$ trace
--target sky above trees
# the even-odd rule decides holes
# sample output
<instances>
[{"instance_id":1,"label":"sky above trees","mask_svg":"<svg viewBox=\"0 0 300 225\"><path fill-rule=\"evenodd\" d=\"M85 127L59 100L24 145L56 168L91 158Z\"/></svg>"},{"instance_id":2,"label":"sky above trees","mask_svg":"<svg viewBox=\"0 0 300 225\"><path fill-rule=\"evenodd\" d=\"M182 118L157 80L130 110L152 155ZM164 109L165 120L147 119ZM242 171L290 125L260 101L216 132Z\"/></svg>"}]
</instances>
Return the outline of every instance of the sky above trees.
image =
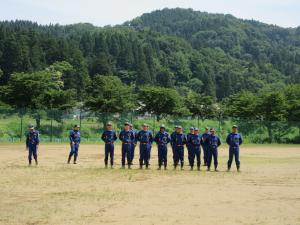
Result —
<instances>
[{"instance_id":1,"label":"sky above trees","mask_svg":"<svg viewBox=\"0 0 300 225\"><path fill-rule=\"evenodd\" d=\"M62 24L70 24L82 22L88 22L98 26L111 25L119 24L132 19L144 13L158 9L179 7L186 8L192 8L195 10L205 11L211 13L218 13L231 14L239 18L246 19L253 19L270 24L274 24L285 27L296 27L300 25L300 0L247 0L243 1L239 0L211 0L209 1L203 0L132 0L125 1L119 0L111 0L107 1L101 0L45 0L9 0L11 1L0 0L0 20L13 20L18 19L34 21L43 24L57 23Z\"/></svg>"}]
</instances>

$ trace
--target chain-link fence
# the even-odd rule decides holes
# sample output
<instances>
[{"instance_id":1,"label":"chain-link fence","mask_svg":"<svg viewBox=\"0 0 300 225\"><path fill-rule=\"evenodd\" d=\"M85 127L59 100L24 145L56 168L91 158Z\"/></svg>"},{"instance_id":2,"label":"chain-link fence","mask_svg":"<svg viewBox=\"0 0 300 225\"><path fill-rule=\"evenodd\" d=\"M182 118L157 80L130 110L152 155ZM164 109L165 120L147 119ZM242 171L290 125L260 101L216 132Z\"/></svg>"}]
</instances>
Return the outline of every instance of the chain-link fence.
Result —
<instances>
[{"instance_id":1,"label":"chain-link fence","mask_svg":"<svg viewBox=\"0 0 300 225\"><path fill-rule=\"evenodd\" d=\"M245 143L300 143L300 122L280 121L264 121L235 118L225 118L221 116L214 118L208 118L204 120L198 117L185 117L167 116L158 121L156 116L148 114L144 115L135 112L122 114L102 113L97 113L88 111L76 110L69 111L49 110L10 109L4 108L0 108L0 142L20 142L24 141L28 125L31 124L35 126L40 134L40 138L42 142L68 142L68 136L69 132L75 124L79 124L81 127L82 142L100 142L100 135L103 131L105 122L112 121L115 130L118 132L123 128L123 124L128 121L134 125L134 129L138 130L141 129L143 123L149 124L151 129L155 134L159 129L160 124L165 124L167 131L172 132L175 125L180 125L184 128L184 132L188 132L190 127L199 127L202 131L206 127L212 127L216 128L218 134L223 142L230 131L233 124L239 125L239 132L243 135Z\"/></svg>"}]
</instances>

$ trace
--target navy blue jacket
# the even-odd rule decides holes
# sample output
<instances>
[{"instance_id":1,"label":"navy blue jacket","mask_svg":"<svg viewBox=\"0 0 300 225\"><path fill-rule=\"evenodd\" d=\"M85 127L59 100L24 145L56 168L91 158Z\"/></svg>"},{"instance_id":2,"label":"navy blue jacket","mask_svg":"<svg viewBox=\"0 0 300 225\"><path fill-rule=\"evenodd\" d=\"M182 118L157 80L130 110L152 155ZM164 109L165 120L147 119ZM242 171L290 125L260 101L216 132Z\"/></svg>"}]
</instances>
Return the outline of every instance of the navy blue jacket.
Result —
<instances>
[{"instance_id":1,"label":"navy blue jacket","mask_svg":"<svg viewBox=\"0 0 300 225\"><path fill-rule=\"evenodd\" d=\"M32 132L28 132L26 136L26 147L28 148L30 146L34 146L38 145L40 141L39 139L39 135L38 131L34 130Z\"/></svg>"},{"instance_id":2,"label":"navy blue jacket","mask_svg":"<svg viewBox=\"0 0 300 225\"><path fill-rule=\"evenodd\" d=\"M201 143L201 139L200 135L196 134L191 134L188 140L189 143L191 147L200 147Z\"/></svg>"},{"instance_id":3,"label":"navy blue jacket","mask_svg":"<svg viewBox=\"0 0 300 225\"><path fill-rule=\"evenodd\" d=\"M101 138L105 143L109 143L113 144L115 140L117 140L116 132L113 130L107 130L105 131L104 131L101 137Z\"/></svg>"},{"instance_id":4,"label":"navy blue jacket","mask_svg":"<svg viewBox=\"0 0 300 225\"><path fill-rule=\"evenodd\" d=\"M203 133L201 137L201 144L204 148L204 146L208 146L209 144L209 138L210 134L208 133Z\"/></svg>"},{"instance_id":5,"label":"navy blue jacket","mask_svg":"<svg viewBox=\"0 0 300 225\"><path fill-rule=\"evenodd\" d=\"M172 144L173 142L174 147L178 146L182 146L187 143L186 135L182 133L174 133L176 134L172 137L171 138Z\"/></svg>"},{"instance_id":6,"label":"navy blue jacket","mask_svg":"<svg viewBox=\"0 0 300 225\"><path fill-rule=\"evenodd\" d=\"M218 136L214 135L215 136L211 135L210 135L208 139L209 143L209 146L213 149L217 149L221 144L220 138Z\"/></svg>"},{"instance_id":7,"label":"navy blue jacket","mask_svg":"<svg viewBox=\"0 0 300 225\"><path fill-rule=\"evenodd\" d=\"M159 145L167 145L170 141L171 140L169 135L168 133L164 131L164 132L159 131L156 135L154 139L155 142Z\"/></svg>"},{"instance_id":8,"label":"navy blue jacket","mask_svg":"<svg viewBox=\"0 0 300 225\"><path fill-rule=\"evenodd\" d=\"M241 135L237 133L231 133L227 136L226 140L227 144L231 147L233 147L237 148L241 145L243 141Z\"/></svg>"},{"instance_id":9,"label":"navy blue jacket","mask_svg":"<svg viewBox=\"0 0 300 225\"><path fill-rule=\"evenodd\" d=\"M119 138L122 142L123 143L134 143L135 138L134 134L131 130L127 131L123 130L120 133Z\"/></svg>"},{"instance_id":10,"label":"navy blue jacket","mask_svg":"<svg viewBox=\"0 0 300 225\"><path fill-rule=\"evenodd\" d=\"M70 132L69 138L71 143L74 142L75 144L79 144L81 140L80 135L80 131L72 130Z\"/></svg>"},{"instance_id":11,"label":"navy blue jacket","mask_svg":"<svg viewBox=\"0 0 300 225\"><path fill-rule=\"evenodd\" d=\"M152 144L153 140L153 136L151 131L146 131L142 130L138 132L137 136L137 140L141 143L147 143Z\"/></svg>"}]
</instances>

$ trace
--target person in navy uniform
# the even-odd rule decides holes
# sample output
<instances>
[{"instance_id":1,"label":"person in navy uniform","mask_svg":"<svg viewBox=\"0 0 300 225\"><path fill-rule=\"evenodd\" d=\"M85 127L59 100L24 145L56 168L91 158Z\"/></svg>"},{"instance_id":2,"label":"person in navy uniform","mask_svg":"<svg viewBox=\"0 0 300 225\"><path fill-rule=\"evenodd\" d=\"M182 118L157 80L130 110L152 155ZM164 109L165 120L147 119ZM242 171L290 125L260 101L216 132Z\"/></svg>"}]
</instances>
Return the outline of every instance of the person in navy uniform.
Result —
<instances>
[{"instance_id":1,"label":"person in navy uniform","mask_svg":"<svg viewBox=\"0 0 300 225\"><path fill-rule=\"evenodd\" d=\"M174 139L175 141L175 137L178 127L178 125L175 125L174 130L171 134L170 136L171 140L170 142L172 150L172 154L174 155L174 151L175 147L173 141Z\"/></svg>"},{"instance_id":2,"label":"person in navy uniform","mask_svg":"<svg viewBox=\"0 0 300 225\"><path fill-rule=\"evenodd\" d=\"M204 166L207 166L208 162L208 158L209 152L208 154L209 149L209 145L208 138L210 136L209 129L207 126L205 129L205 133L202 134L201 139L201 143L203 151L203 154Z\"/></svg>"},{"instance_id":3,"label":"person in navy uniform","mask_svg":"<svg viewBox=\"0 0 300 225\"><path fill-rule=\"evenodd\" d=\"M30 125L28 128L28 132L26 136L26 148L28 151L28 156L29 166L31 166L32 159L32 155L35 161L35 164L38 165L38 159L37 152L40 141L39 138L39 134L37 130L35 130L33 125Z\"/></svg>"},{"instance_id":4,"label":"person in navy uniform","mask_svg":"<svg viewBox=\"0 0 300 225\"><path fill-rule=\"evenodd\" d=\"M193 134L189 137L188 142L190 145L190 153L188 159L189 157L189 161L190 165L192 171L194 167L194 163L195 157L196 155L197 163L197 167L198 171L200 171L201 159L200 160L201 152L201 146L200 148L201 142L201 138L199 134L199 130L198 128L194 128Z\"/></svg>"},{"instance_id":5,"label":"person in navy uniform","mask_svg":"<svg viewBox=\"0 0 300 225\"><path fill-rule=\"evenodd\" d=\"M216 173L218 170L217 171L218 163L218 148L221 144L220 138L217 136L216 135L216 130L213 128L211 128L210 131L211 134L210 135L208 138L209 145L208 156L208 164L207 171L210 171L211 161L212 163L212 156L214 160L214 166Z\"/></svg>"},{"instance_id":6,"label":"person in navy uniform","mask_svg":"<svg viewBox=\"0 0 300 225\"><path fill-rule=\"evenodd\" d=\"M139 131L137 137L137 139L140 143L140 160L139 158L140 163L140 167L141 169L143 168L143 164L145 164L147 170L149 166L149 159L150 161L149 153L153 140L153 136L151 131L149 131L149 127L147 124L143 124L143 130Z\"/></svg>"},{"instance_id":7,"label":"person in navy uniform","mask_svg":"<svg viewBox=\"0 0 300 225\"><path fill-rule=\"evenodd\" d=\"M126 122L124 125L124 129L120 132L119 138L122 142L122 158L121 160L122 168L125 168L125 159L127 158L128 169L132 169L131 168L132 161L131 163L132 156L131 153L132 145L135 139L134 133L130 130L130 123Z\"/></svg>"},{"instance_id":8,"label":"person in navy uniform","mask_svg":"<svg viewBox=\"0 0 300 225\"><path fill-rule=\"evenodd\" d=\"M111 168L113 168L114 160L114 143L117 139L116 133L113 129L112 127L112 123L110 122L109 121L106 125L106 129L103 133L101 137L101 138L105 143L105 159L104 157L105 168L107 168L108 164L108 157L110 157L110 162Z\"/></svg>"},{"instance_id":9,"label":"person in navy uniform","mask_svg":"<svg viewBox=\"0 0 300 225\"><path fill-rule=\"evenodd\" d=\"M192 145L190 139L191 137L194 133L194 127L190 127L190 131L186 136L187 140L187 144L186 144L188 152L188 159L192 153ZM189 162L190 164L190 161Z\"/></svg>"},{"instance_id":10,"label":"person in navy uniform","mask_svg":"<svg viewBox=\"0 0 300 225\"><path fill-rule=\"evenodd\" d=\"M131 147L131 166L133 163L134 156L135 154L135 150L137 143L137 131L134 130L133 125L134 124L130 124L130 129L133 133L134 135L134 139L133 143Z\"/></svg>"},{"instance_id":11,"label":"person in navy uniform","mask_svg":"<svg viewBox=\"0 0 300 225\"><path fill-rule=\"evenodd\" d=\"M180 160L181 168L182 169L183 169L184 163L184 146L187 142L186 137L187 136L183 133L181 125L180 127L179 125L175 134L171 139L174 147L173 159L174 163L174 169L176 169L179 162Z\"/></svg>"},{"instance_id":12,"label":"person in navy uniform","mask_svg":"<svg viewBox=\"0 0 300 225\"><path fill-rule=\"evenodd\" d=\"M229 154L228 167L228 171L230 171L233 159L233 155L235 157L235 161L237 170L239 173L240 169L239 150L239 146L241 145L243 141L241 135L237 132L238 128L236 125L233 125L232 128L232 132L227 136L226 141L229 146Z\"/></svg>"},{"instance_id":13,"label":"person in navy uniform","mask_svg":"<svg viewBox=\"0 0 300 225\"><path fill-rule=\"evenodd\" d=\"M69 164L73 155L74 155L74 158L73 163L76 164L77 159L78 155L79 147L81 139L80 134L80 126L78 125L76 125L72 128L74 129L70 131L69 140L70 138L70 146L71 148L68 159L68 164Z\"/></svg>"},{"instance_id":14,"label":"person in navy uniform","mask_svg":"<svg viewBox=\"0 0 300 225\"><path fill-rule=\"evenodd\" d=\"M170 137L168 133L165 130L165 125L162 124L160 127L160 130L156 135L154 139L154 140L157 144L158 148L158 170L161 170L162 163L164 164L164 168L166 171L167 167L167 153L168 151L167 146L170 141Z\"/></svg>"}]
</instances>

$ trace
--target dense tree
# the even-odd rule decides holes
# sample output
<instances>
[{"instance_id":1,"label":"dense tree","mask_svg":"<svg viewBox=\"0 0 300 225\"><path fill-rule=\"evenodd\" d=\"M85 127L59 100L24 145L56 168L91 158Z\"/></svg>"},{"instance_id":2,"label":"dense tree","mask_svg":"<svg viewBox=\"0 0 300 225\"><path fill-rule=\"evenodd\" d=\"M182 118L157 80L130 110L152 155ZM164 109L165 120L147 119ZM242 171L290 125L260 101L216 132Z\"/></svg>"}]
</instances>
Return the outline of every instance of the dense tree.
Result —
<instances>
[{"instance_id":1,"label":"dense tree","mask_svg":"<svg viewBox=\"0 0 300 225\"><path fill-rule=\"evenodd\" d=\"M177 115L188 114L184 106L183 98L179 94L176 90L167 88L159 87L147 86L140 89L138 94L138 98L140 106L139 107L139 111L145 113L145 112L152 113L156 115L158 121L163 117L167 115Z\"/></svg>"}]
</instances>

